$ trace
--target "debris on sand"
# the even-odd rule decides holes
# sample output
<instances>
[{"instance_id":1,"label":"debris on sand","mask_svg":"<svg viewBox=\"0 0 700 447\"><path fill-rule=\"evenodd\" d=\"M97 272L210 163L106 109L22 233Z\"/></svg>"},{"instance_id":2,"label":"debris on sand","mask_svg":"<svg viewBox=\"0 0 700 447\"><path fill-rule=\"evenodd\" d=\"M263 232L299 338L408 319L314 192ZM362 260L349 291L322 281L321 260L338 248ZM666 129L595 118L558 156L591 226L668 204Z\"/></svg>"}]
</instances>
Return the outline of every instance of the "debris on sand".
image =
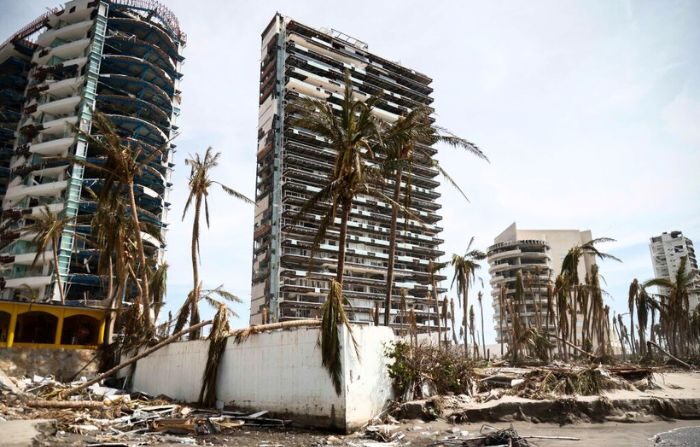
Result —
<instances>
[{"instance_id":1,"label":"debris on sand","mask_svg":"<svg viewBox=\"0 0 700 447\"><path fill-rule=\"evenodd\" d=\"M226 433L246 425L268 427L286 427L291 421L266 417L267 410L254 413L218 410L198 409L174 402L165 396L152 397L139 393L129 393L123 390L94 384L83 388L80 392L66 399L55 399L63 391L77 388L87 382L86 378L70 383L62 383L50 377L34 376L30 378L14 378L3 374L0 386L0 417L5 420L47 419L55 421L57 435L80 434L88 444L109 445L137 444L153 442L194 443L193 436Z\"/></svg>"},{"instance_id":2,"label":"debris on sand","mask_svg":"<svg viewBox=\"0 0 700 447\"><path fill-rule=\"evenodd\" d=\"M476 447L499 446L528 447L532 445L524 438L520 436L516 430L511 427L504 429L497 429L489 425L485 425L481 428L479 436L450 438L430 444L429 447Z\"/></svg>"}]
</instances>

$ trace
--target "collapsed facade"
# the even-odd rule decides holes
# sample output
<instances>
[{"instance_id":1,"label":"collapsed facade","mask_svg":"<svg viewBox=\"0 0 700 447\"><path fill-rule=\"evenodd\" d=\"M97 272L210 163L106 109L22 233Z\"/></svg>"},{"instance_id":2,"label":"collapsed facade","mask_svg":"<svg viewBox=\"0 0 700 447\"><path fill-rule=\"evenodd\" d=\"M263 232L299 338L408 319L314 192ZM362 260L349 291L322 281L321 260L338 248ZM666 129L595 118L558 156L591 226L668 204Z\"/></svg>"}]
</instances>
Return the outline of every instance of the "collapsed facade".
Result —
<instances>
[{"instance_id":1,"label":"collapsed facade","mask_svg":"<svg viewBox=\"0 0 700 447\"><path fill-rule=\"evenodd\" d=\"M591 230L582 231L576 230L529 230L519 229L514 223L494 239L494 245L488 247L487 256L489 268L491 291L497 343L507 342L509 333L512 329L513 318L502 306L502 294L505 290L505 300L512 300L516 292L516 281L518 274L523 275L523 305L516 309L520 320L525 326L545 326L548 287L553 287L555 277L561 272L562 262L569 249L576 245L580 245L592 240ZM584 279L590 271L596 259L585 253L578 267L578 277ZM579 309L577 316L577 337L582 333L583 316ZM556 332L555 323L549 327L552 334Z\"/></svg>"},{"instance_id":2,"label":"collapsed facade","mask_svg":"<svg viewBox=\"0 0 700 447\"><path fill-rule=\"evenodd\" d=\"M328 292L329 282L336 275L338 227L331 228L315 255L315 263L310 264L311 247L323 210L317 207L298 220L294 220L301 208L311 196L323 186L334 161L335 151L324 143L322 138L307 130L290 125L288 105L296 98L305 97L327 100L336 110L341 108L345 70L349 72L355 93L363 99L375 94L382 95L375 111L377 117L390 122L419 105L431 105L431 78L370 53L366 44L335 30L318 30L277 14L262 33L255 218L251 305L251 324L315 317ZM391 209L391 205L369 197L360 196L354 201L349 224L343 293L351 304L350 318L355 322L370 322L377 303L381 322L386 311L390 312L391 325L397 328L405 325L399 310L400 294L405 290L407 306L414 309L419 330L437 325L437 310L431 300L428 269L429 262L444 254L439 250L440 238L437 170L427 162L414 167L410 182L402 184L402 196L411 187L412 208L423 222L399 219L395 279L392 310L384 309Z\"/></svg>"},{"instance_id":3,"label":"collapsed facade","mask_svg":"<svg viewBox=\"0 0 700 447\"><path fill-rule=\"evenodd\" d=\"M164 232L166 227L172 160L171 140L177 129L175 121L179 113L182 51L187 39L173 13L154 0L73 0L42 15L10 37L0 48L0 195L2 202L0 260L2 271L0 299L8 301L27 300L56 303L60 296L55 278L51 251L37 257L32 232L26 229L45 209L76 222L61 233L58 254L58 270L64 289L66 305L104 307L104 278L97 274L99 250L92 241L90 218L96 211L95 192L99 191L104 175L99 170L73 162L73 157L100 166L105 160L75 130L90 131L95 109L110 120L125 145L141 148L146 155L162 149L162 153L150 162L151 169L134 179L139 218ZM32 315L37 325L50 322L56 333L42 337L42 343L61 344L61 330L63 312L45 312L46 315ZM158 261L163 255L164 245L151 235L142 232L148 256ZM13 305L6 331L11 346L14 324L27 310ZM6 313L0 308L0 322L8 320Z\"/></svg>"}]
</instances>

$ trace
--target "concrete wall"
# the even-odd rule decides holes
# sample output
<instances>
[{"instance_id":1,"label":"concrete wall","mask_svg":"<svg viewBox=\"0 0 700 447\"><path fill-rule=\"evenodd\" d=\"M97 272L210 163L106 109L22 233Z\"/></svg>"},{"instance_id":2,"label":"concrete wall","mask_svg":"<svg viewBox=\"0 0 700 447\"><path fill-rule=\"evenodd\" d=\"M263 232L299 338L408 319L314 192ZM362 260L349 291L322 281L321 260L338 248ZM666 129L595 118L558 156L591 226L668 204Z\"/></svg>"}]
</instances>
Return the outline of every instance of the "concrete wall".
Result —
<instances>
[{"instance_id":1,"label":"concrete wall","mask_svg":"<svg viewBox=\"0 0 700 447\"><path fill-rule=\"evenodd\" d=\"M316 328L301 328L275 331L253 335L240 345L229 340L220 367L217 391L218 399L233 407L252 410L267 410L275 414L282 415L304 425L331 427L349 431L359 427L381 412L385 405L392 397L391 382L387 373L384 352L387 343L393 341L393 333L388 327L354 326L353 333L358 343L359 360L355 354L349 334L345 328L341 329L341 352L343 361L342 382L343 386L340 396L336 394L327 371L321 366L321 352L318 343L320 331ZM137 363L132 388L154 395L163 394L178 400L193 402L198 399L208 348L208 341L193 341L172 344Z\"/></svg>"},{"instance_id":2,"label":"concrete wall","mask_svg":"<svg viewBox=\"0 0 700 447\"><path fill-rule=\"evenodd\" d=\"M99 365L99 358L88 364L93 357L97 354L97 350L83 349L26 348L15 346L11 348L0 348L0 370L11 376L17 377L26 376L30 377L34 375L47 376L52 375L59 380L69 380L86 365L85 369L78 376L94 377Z\"/></svg>"}]
</instances>

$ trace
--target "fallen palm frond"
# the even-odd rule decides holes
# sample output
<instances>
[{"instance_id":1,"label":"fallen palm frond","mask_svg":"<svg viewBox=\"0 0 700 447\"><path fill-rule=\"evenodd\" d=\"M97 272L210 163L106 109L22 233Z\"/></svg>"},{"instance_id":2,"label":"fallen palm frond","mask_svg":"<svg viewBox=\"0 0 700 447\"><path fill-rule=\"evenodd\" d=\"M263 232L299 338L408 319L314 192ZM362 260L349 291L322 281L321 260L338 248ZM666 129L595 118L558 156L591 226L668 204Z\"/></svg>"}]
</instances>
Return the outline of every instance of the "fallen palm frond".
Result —
<instances>
[{"instance_id":1,"label":"fallen palm frond","mask_svg":"<svg viewBox=\"0 0 700 447\"><path fill-rule=\"evenodd\" d=\"M339 326L344 325L347 329L354 347L355 353L359 358L359 352L357 343L355 339L344 308L344 300L342 294L342 284L332 279L330 287L329 294L321 309L322 316L320 341L322 357L322 364L328 371L332 381L336 394L340 395L342 389L341 376L342 369L340 332Z\"/></svg>"},{"instance_id":2,"label":"fallen palm frond","mask_svg":"<svg viewBox=\"0 0 700 447\"><path fill-rule=\"evenodd\" d=\"M216 385L219 367L223 354L225 350L230 328L228 309L224 304L220 304L219 309L214 317L212 325L212 329L209 335L210 342L207 360L202 379L202 385L199 396L199 402L207 406L214 406L216 399Z\"/></svg>"}]
</instances>

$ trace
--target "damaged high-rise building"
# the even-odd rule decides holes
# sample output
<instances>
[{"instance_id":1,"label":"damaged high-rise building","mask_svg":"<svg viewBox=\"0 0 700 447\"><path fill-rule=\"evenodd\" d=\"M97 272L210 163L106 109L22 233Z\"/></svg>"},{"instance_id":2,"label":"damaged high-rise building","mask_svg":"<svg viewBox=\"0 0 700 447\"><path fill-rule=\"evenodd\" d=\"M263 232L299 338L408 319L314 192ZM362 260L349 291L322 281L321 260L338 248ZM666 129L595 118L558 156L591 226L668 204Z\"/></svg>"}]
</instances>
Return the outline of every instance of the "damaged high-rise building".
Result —
<instances>
[{"instance_id":1,"label":"damaged high-rise building","mask_svg":"<svg viewBox=\"0 0 700 447\"><path fill-rule=\"evenodd\" d=\"M375 109L376 117L391 122L419 105L428 106L432 103L431 79L423 74L371 53L365 43L334 30L318 30L277 13L262 33L255 217L251 307L251 324L315 317L328 292L329 282L336 274L338 247L338 227L332 228L316 253L314 263L310 264L312 242L317 231L323 207L315 208L299 219L294 218L309 198L325 184L336 154L322 139L309 130L290 125L289 106L296 98L307 97L328 101L338 110L343 96L344 73L349 72L355 93L360 97L382 96ZM444 254L439 250L440 236L437 170L428 161L416 165L410 174L410 181L401 184L403 197L410 187L411 207L422 222L399 219L391 324L396 328L406 325L406 317L399 307L402 293L408 309L413 309L419 330L437 326L437 311L431 296L429 262ZM379 309L379 320L383 322L389 243L391 204L360 195L353 203L349 225L343 293L350 303L350 318L356 322L371 322L375 307ZM437 150L426 148L433 156Z\"/></svg>"},{"instance_id":2,"label":"damaged high-rise building","mask_svg":"<svg viewBox=\"0 0 700 447\"><path fill-rule=\"evenodd\" d=\"M522 296L520 304L512 311L517 313L520 321L525 327L534 326L548 327L554 333L557 319L553 316L551 327L545 323L546 316L548 289L554 286L556 276L561 272L563 260L572 247L584 244L592 240L592 231L551 229L537 230L518 228L515 222L495 238L494 244L488 248L487 255L489 268L491 291L497 342L507 341L513 325L513 315L508 311L507 303L514 300L518 286L518 277L522 277ZM596 258L587 253L582 256L578 266L578 275L582 282L590 274ZM580 308L577 314L577 337L581 339L583 318ZM556 317L557 308L552 309Z\"/></svg>"},{"instance_id":3,"label":"damaged high-rise building","mask_svg":"<svg viewBox=\"0 0 700 447\"><path fill-rule=\"evenodd\" d=\"M77 135L76 128L90 132L94 111L100 111L111 121L124 144L141 147L145 153L165 149L150 164L152 168L136 178L135 187L138 210L141 220L163 230L167 212L172 162L170 141L176 130L175 120L179 113L182 51L186 38L172 12L154 0L72 0L62 7L50 10L8 38L0 47L0 195L2 201L2 227L0 257L2 276L0 297L4 300L32 299L49 302L58 300L59 294L51 255L46 253L35 261L36 251L31 232L25 230L45 207L78 223L66 227L61 235L58 253L58 267L67 304L102 300L104 279L96 274L99 250L91 241L92 230L89 217L96 209L94 191L98 191L104 174L72 160L82 159L99 166L105 159ZM144 234L147 256L162 258L164 246L155 238Z\"/></svg>"}]
</instances>

